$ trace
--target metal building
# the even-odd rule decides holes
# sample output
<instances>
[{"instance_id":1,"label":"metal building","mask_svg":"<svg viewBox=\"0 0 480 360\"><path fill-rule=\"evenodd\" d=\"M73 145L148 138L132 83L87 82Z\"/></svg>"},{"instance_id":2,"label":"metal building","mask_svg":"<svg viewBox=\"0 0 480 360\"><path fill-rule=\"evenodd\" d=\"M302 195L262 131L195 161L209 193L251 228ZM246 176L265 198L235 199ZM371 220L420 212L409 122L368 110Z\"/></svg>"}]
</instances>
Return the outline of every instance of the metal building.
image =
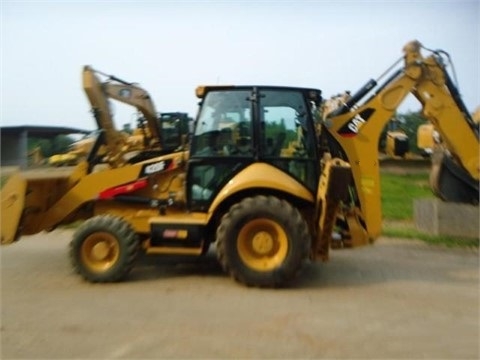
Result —
<instances>
[{"instance_id":1,"label":"metal building","mask_svg":"<svg viewBox=\"0 0 480 360\"><path fill-rule=\"evenodd\" d=\"M86 134L90 132L86 130L67 127L41 126L33 126L26 125L22 126L10 126L0 127L0 151L1 157L0 162L1 166L19 166L25 169L28 165L28 138L35 138L52 139L59 135L80 134Z\"/></svg>"}]
</instances>

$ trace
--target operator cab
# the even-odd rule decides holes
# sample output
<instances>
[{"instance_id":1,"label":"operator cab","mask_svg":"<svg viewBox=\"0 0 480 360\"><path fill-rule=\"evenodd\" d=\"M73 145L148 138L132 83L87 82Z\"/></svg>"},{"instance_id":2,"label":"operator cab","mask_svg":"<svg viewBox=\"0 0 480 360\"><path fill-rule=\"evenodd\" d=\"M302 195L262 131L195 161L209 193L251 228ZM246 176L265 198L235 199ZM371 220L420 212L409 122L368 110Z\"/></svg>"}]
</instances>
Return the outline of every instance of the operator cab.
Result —
<instances>
[{"instance_id":1,"label":"operator cab","mask_svg":"<svg viewBox=\"0 0 480 360\"><path fill-rule=\"evenodd\" d=\"M315 115L321 101L321 94L320 90L302 88L253 86L212 86L197 88L197 96L201 99L199 111L191 143L188 174L189 191L188 196L190 208L195 211L205 211L220 189L239 172L255 162L267 163L287 173L312 191L316 192L317 180L319 175L314 123Z\"/></svg>"},{"instance_id":2,"label":"operator cab","mask_svg":"<svg viewBox=\"0 0 480 360\"><path fill-rule=\"evenodd\" d=\"M175 112L160 113L158 119L158 125L159 125L162 149L170 153L182 148L187 144L190 128L190 124L193 120L187 113Z\"/></svg>"}]
</instances>

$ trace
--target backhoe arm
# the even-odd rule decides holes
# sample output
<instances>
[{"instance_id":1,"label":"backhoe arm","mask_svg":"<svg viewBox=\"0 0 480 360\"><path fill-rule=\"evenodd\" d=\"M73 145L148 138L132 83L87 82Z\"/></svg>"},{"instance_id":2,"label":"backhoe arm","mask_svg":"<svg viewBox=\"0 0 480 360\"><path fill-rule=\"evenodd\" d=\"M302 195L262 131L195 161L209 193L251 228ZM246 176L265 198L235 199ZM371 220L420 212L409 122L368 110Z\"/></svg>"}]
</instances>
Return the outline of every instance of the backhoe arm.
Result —
<instances>
[{"instance_id":1,"label":"backhoe arm","mask_svg":"<svg viewBox=\"0 0 480 360\"><path fill-rule=\"evenodd\" d=\"M478 128L462 101L458 92L443 64L442 60L437 53L423 60L422 70L416 81L416 85L412 92L422 105L422 115L433 124L441 136L446 147L449 151L474 180L479 180L479 147ZM421 45L417 42L413 42L406 47L408 52L419 53Z\"/></svg>"},{"instance_id":2,"label":"backhoe arm","mask_svg":"<svg viewBox=\"0 0 480 360\"><path fill-rule=\"evenodd\" d=\"M354 184L349 205L358 208L362 218L358 220L367 231L370 241L380 235L382 221L378 148L379 137L386 124L410 92L421 102L424 116L431 120L447 143L449 149L473 178L478 180L479 148L478 136L461 100L454 94L454 89L437 52L424 59L420 52L421 45L416 40L404 46L403 67L394 72L382 85L377 87L377 81L371 80L358 92L341 100L335 99L339 103L324 116L323 133L332 156L342 158L348 161L352 168ZM362 104L357 103L374 89L378 89Z\"/></svg>"}]
</instances>

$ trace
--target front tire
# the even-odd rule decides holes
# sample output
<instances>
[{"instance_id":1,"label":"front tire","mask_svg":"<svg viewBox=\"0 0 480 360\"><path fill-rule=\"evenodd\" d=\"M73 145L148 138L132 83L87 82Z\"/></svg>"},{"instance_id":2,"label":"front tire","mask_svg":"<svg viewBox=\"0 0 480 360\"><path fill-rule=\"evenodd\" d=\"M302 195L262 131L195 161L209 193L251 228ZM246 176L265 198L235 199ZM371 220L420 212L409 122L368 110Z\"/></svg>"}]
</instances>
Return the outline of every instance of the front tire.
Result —
<instances>
[{"instance_id":1,"label":"front tire","mask_svg":"<svg viewBox=\"0 0 480 360\"><path fill-rule=\"evenodd\" d=\"M298 273L304 260L307 256L310 243L310 238L307 225L299 211L287 202L272 196L257 196L251 198L247 198L236 204L223 216L220 225L217 230L217 254L219 261L226 272L238 281L250 286L267 287L277 287L283 285Z\"/></svg>"},{"instance_id":2,"label":"front tire","mask_svg":"<svg viewBox=\"0 0 480 360\"><path fill-rule=\"evenodd\" d=\"M70 257L74 270L87 280L91 282L114 282L122 280L127 276L133 267L139 253L139 242L135 233L128 223L120 218L109 215L97 216L86 221L77 229L70 244Z\"/></svg>"}]
</instances>

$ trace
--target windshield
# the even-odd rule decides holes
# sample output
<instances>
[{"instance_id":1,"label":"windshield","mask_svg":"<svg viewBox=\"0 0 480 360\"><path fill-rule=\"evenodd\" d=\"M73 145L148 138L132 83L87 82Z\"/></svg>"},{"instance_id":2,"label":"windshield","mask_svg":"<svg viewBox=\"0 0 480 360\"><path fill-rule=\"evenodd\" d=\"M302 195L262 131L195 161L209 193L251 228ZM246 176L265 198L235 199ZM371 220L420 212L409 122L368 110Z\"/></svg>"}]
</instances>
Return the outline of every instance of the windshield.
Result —
<instances>
[{"instance_id":1,"label":"windshield","mask_svg":"<svg viewBox=\"0 0 480 360\"><path fill-rule=\"evenodd\" d=\"M194 155L198 156L227 155L233 155L233 150L239 156L252 154L252 137L251 110L249 96L250 92L246 90L233 90L229 91L212 91L208 93L202 105L202 109L200 113L195 131L195 151Z\"/></svg>"}]
</instances>

